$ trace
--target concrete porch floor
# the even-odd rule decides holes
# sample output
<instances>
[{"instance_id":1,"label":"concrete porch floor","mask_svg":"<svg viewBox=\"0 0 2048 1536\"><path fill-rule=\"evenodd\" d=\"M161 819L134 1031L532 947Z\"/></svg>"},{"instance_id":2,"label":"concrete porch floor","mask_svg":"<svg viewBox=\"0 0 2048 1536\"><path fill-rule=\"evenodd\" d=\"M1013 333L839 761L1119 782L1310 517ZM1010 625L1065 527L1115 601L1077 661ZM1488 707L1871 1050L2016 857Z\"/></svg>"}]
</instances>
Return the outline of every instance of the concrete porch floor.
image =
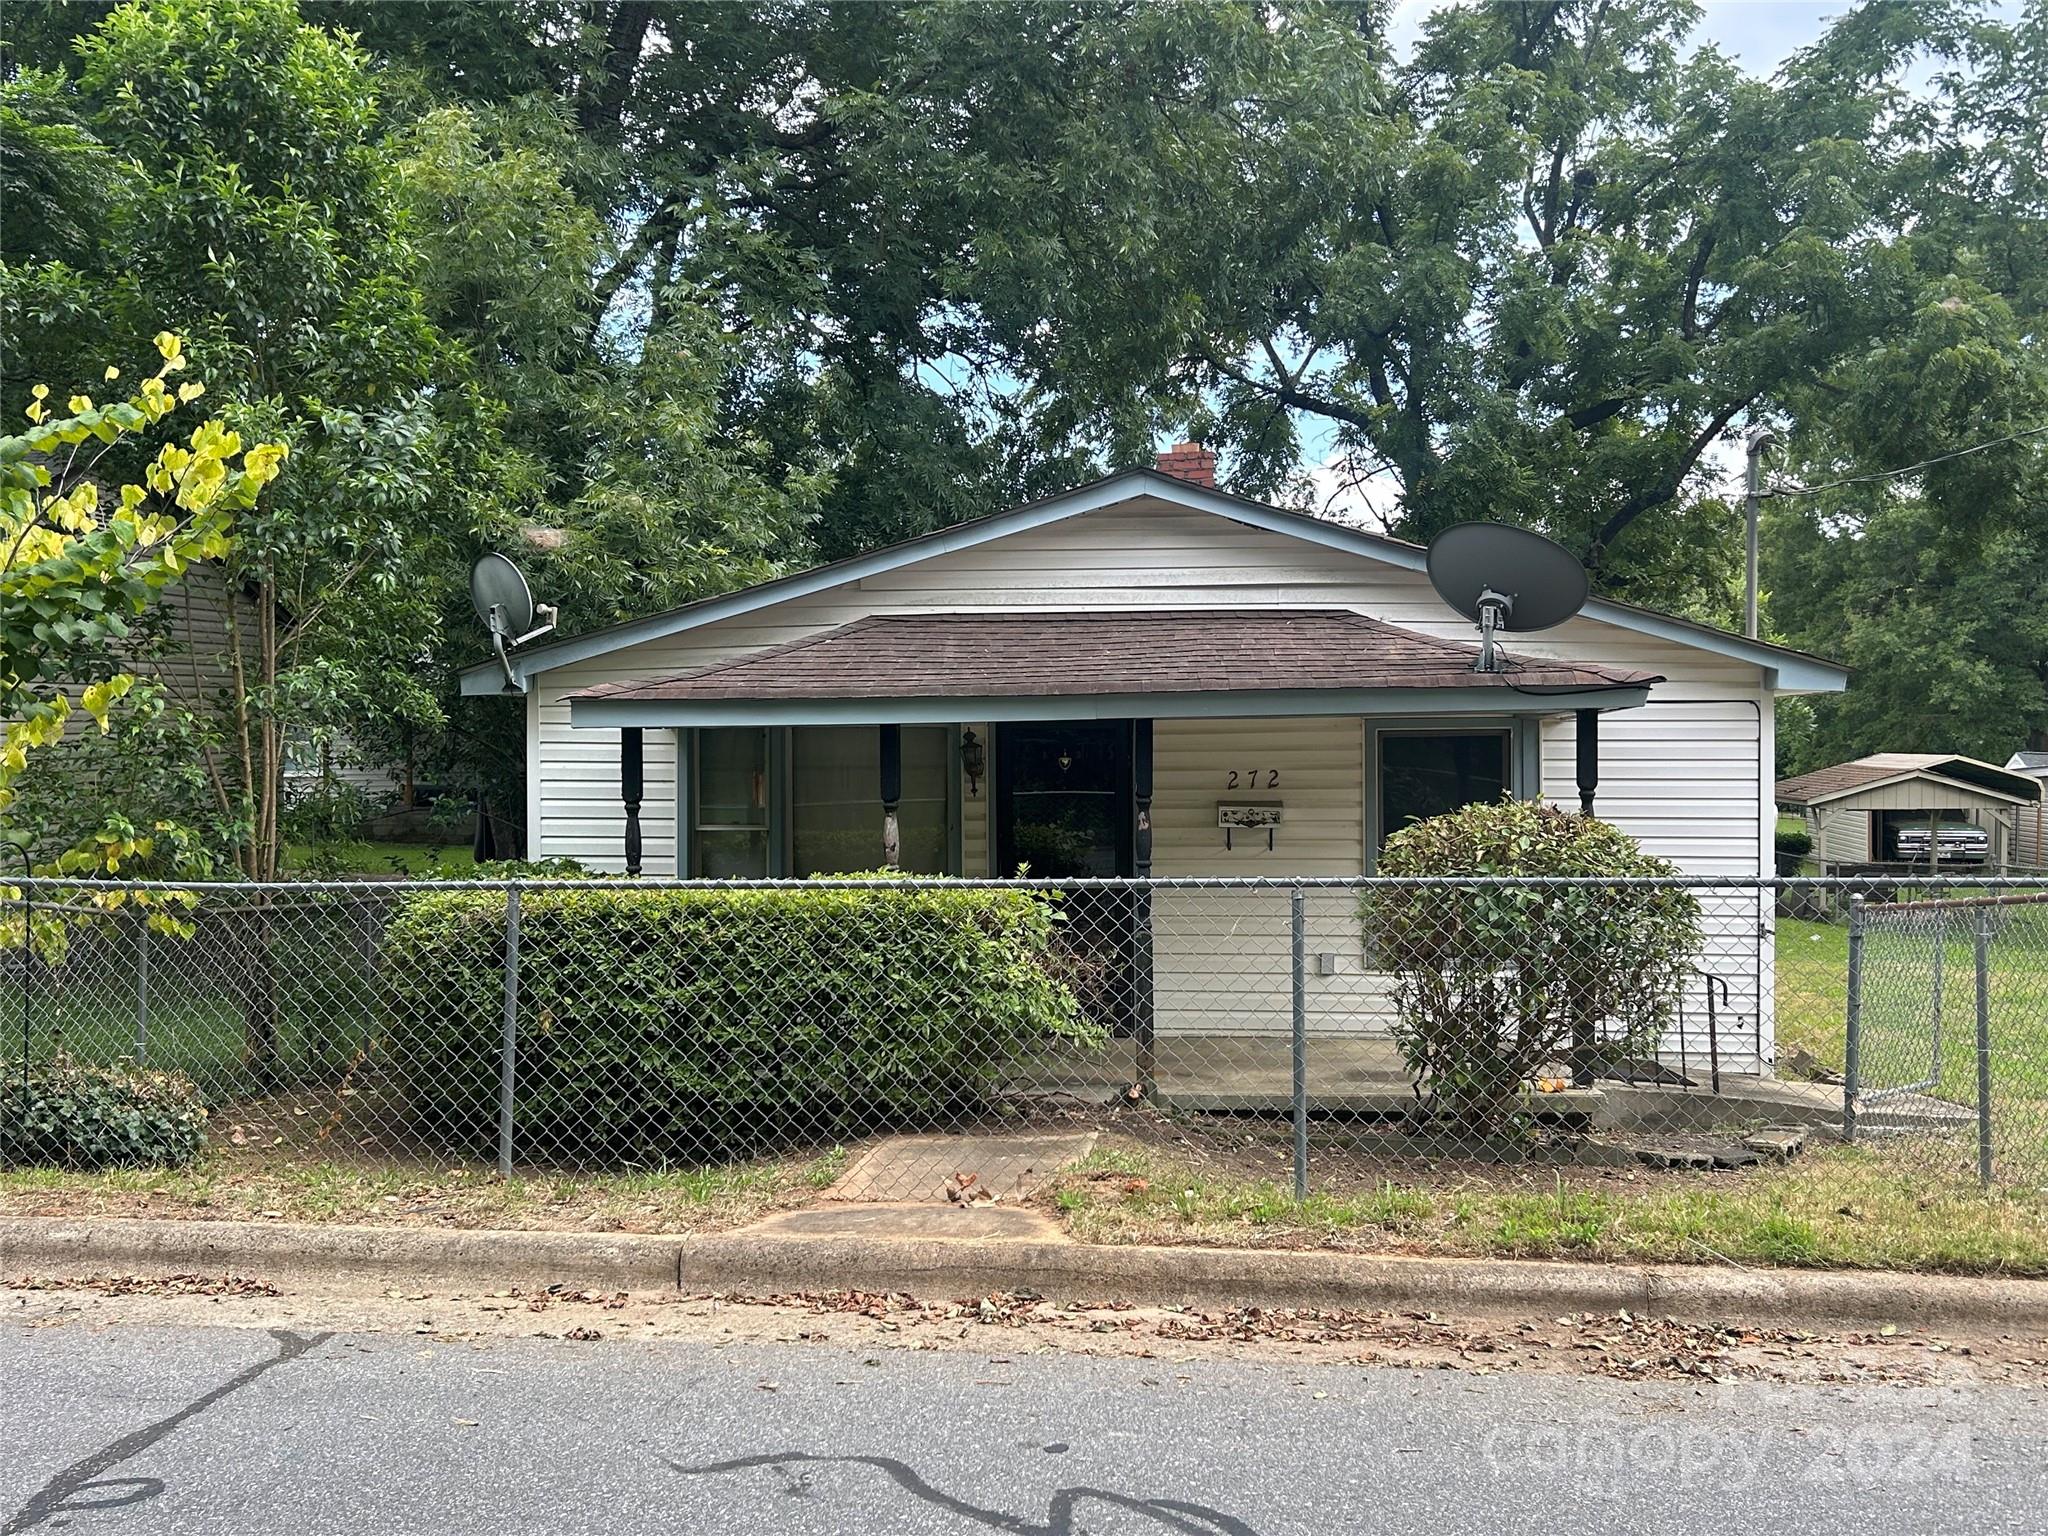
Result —
<instances>
[{"instance_id":1,"label":"concrete porch floor","mask_svg":"<svg viewBox=\"0 0 2048 1536\"><path fill-rule=\"evenodd\" d=\"M1628 1130L1712 1130L1739 1124L1839 1128L1844 1104L1841 1086L1723 1071L1718 1095L1710 1087L1706 1070L1695 1069L1693 1086L1602 1081L1590 1088L1530 1095L1532 1110L1577 1119L1594 1128ZM1287 1113L1292 1103L1291 1041L1275 1036L1166 1035L1156 1041L1152 1098L1159 1106L1198 1113ZM1312 1112L1394 1117L1411 1114L1416 1103L1409 1074L1394 1043L1385 1037L1324 1035L1306 1042L1307 1090ZM1047 1051L1022 1062L1008 1085L1014 1093L1107 1103L1122 1097L1137 1078L1135 1041L1119 1038L1102 1052ZM1939 1129L1968 1123L1971 1111L1963 1106L1918 1096L1901 1096L1867 1107L1859 1122L1871 1130Z\"/></svg>"}]
</instances>

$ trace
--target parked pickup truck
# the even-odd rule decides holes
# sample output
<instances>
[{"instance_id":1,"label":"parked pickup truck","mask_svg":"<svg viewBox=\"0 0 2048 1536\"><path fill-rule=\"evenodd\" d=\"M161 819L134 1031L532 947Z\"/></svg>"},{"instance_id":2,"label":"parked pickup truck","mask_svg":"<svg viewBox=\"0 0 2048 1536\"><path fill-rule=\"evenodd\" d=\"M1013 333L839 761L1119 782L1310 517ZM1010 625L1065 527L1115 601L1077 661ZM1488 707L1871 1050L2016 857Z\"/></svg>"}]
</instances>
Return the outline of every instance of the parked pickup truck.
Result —
<instances>
[{"instance_id":1,"label":"parked pickup truck","mask_svg":"<svg viewBox=\"0 0 2048 1536\"><path fill-rule=\"evenodd\" d=\"M1943 822L1938 829L1937 857L1940 864L1985 862L1990 855L1990 838L1985 828L1967 822ZM1899 861L1924 865L1928 860L1929 827L1902 825L1895 829L1895 854Z\"/></svg>"}]
</instances>

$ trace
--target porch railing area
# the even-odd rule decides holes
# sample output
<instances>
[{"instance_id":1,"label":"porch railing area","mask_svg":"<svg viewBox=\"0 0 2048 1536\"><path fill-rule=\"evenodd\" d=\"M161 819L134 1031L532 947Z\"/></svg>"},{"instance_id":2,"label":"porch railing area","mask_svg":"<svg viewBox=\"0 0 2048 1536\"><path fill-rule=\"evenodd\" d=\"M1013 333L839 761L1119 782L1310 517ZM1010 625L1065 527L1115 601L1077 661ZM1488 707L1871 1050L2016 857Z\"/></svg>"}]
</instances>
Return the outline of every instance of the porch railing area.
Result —
<instances>
[{"instance_id":1,"label":"porch railing area","mask_svg":"<svg viewBox=\"0 0 2048 1536\"><path fill-rule=\"evenodd\" d=\"M1942 1177L2037 1189L2048 1183L2048 885L2018 881L1360 879L997 881L905 879L677 882L640 879L164 885L32 880L0 884L0 1067L24 1099L47 1073L173 1074L205 1101L207 1156L263 1165L343 1164L495 1175L811 1165L832 1174L885 1138L928 1138L934 1161L899 1177L906 1200L967 1177L972 1139L1058 1132L1083 1169L1130 1142L1211 1159L1306 1194L1323 1170L1501 1165L1723 1170L1838 1143Z\"/></svg>"}]
</instances>

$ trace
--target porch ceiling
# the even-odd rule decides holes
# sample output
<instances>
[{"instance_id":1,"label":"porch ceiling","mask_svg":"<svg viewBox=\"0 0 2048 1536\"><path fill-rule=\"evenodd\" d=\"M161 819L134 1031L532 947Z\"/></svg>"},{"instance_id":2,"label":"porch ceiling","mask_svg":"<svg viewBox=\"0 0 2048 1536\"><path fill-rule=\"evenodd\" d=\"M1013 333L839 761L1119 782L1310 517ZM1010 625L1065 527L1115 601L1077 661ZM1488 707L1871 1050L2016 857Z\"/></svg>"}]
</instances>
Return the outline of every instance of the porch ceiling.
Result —
<instances>
[{"instance_id":1,"label":"porch ceiling","mask_svg":"<svg viewBox=\"0 0 2048 1536\"><path fill-rule=\"evenodd\" d=\"M666 678L605 683L570 694L572 724L595 727L777 723L871 723L969 720L1377 713L1424 714L1540 713L1639 706L1661 676L1582 662L1536 658L1510 660L1505 672L1475 673L1476 648L1402 629L1346 610L1219 609L928 613L869 617L799 640Z\"/></svg>"}]
</instances>

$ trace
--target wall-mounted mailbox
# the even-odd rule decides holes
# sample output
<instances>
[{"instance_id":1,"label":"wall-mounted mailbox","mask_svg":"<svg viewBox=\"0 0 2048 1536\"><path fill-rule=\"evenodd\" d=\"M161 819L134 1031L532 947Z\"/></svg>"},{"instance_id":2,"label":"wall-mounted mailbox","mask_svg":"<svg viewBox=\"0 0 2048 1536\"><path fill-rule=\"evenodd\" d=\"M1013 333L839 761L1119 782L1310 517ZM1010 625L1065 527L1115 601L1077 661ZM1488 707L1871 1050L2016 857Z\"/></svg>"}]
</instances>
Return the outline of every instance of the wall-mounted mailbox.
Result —
<instances>
[{"instance_id":1,"label":"wall-mounted mailbox","mask_svg":"<svg viewBox=\"0 0 2048 1536\"><path fill-rule=\"evenodd\" d=\"M1268 852L1275 847L1275 831L1282 818L1283 802L1270 801L1266 802L1218 802L1218 825L1225 833L1227 850L1234 847L1234 836L1237 831L1265 832Z\"/></svg>"}]
</instances>

